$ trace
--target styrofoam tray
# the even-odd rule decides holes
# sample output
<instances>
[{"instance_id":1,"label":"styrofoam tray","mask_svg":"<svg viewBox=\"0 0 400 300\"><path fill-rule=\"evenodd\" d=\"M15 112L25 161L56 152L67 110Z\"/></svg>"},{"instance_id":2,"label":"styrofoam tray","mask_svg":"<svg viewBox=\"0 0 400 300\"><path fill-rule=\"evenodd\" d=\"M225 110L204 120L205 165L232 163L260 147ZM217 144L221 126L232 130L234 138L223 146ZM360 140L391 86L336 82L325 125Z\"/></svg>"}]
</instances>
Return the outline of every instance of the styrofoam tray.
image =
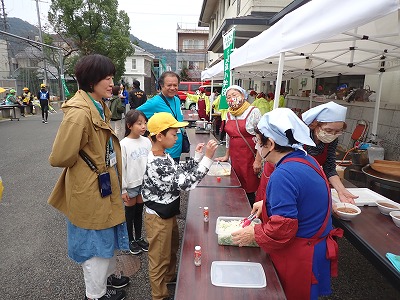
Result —
<instances>
[{"instance_id":1,"label":"styrofoam tray","mask_svg":"<svg viewBox=\"0 0 400 300\"><path fill-rule=\"evenodd\" d=\"M213 261L211 267L211 280L212 284L216 286L227 287L250 288L262 288L266 287L267 283L265 273L263 268L260 263L249 262L227 261Z\"/></svg>"},{"instance_id":2,"label":"styrofoam tray","mask_svg":"<svg viewBox=\"0 0 400 300\"><path fill-rule=\"evenodd\" d=\"M347 188L348 191L354 195L360 196L356 199L354 199L356 205L359 206L376 206L376 205L375 201L380 200L385 200L389 202L393 201L367 188ZM331 193L333 202L340 202L337 191L335 189L331 189Z\"/></svg>"},{"instance_id":3,"label":"styrofoam tray","mask_svg":"<svg viewBox=\"0 0 400 300\"><path fill-rule=\"evenodd\" d=\"M211 166L207 174L207 175L212 176L229 176L231 173L231 164L227 162L219 162L221 163L214 162Z\"/></svg>"}]
</instances>

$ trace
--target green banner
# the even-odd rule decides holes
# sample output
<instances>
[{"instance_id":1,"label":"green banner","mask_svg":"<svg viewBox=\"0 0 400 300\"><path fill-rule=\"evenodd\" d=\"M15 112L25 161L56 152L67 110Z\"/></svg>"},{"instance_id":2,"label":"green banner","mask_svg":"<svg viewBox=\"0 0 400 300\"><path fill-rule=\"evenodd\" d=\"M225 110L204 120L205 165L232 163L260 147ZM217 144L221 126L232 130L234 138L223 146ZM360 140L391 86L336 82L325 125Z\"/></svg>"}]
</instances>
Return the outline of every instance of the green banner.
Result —
<instances>
[{"instance_id":1,"label":"green banner","mask_svg":"<svg viewBox=\"0 0 400 300\"><path fill-rule=\"evenodd\" d=\"M230 59L230 55L233 50L234 46L235 33L235 29L233 26L228 32L223 35L223 39L224 59L224 77L222 87L221 98L220 102L219 109L227 109L228 107L226 99L226 92L227 88L231 85L231 79Z\"/></svg>"},{"instance_id":2,"label":"green banner","mask_svg":"<svg viewBox=\"0 0 400 300\"><path fill-rule=\"evenodd\" d=\"M62 86L63 86L65 97L69 97L70 95L70 93L66 85L66 84L65 80L64 75L61 75Z\"/></svg>"}]
</instances>

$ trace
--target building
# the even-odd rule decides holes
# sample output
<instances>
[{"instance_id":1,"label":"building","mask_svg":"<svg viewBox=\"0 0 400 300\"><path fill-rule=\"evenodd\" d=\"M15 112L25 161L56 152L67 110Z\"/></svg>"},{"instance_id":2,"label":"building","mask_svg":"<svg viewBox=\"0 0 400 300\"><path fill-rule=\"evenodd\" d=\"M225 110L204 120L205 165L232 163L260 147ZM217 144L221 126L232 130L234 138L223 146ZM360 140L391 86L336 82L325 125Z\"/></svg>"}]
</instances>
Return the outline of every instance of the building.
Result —
<instances>
[{"instance_id":1,"label":"building","mask_svg":"<svg viewBox=\"0 0 400 300\"><path fill-rule=\"evenodd\" d=\"M136 45L132 44L135 50L133 55L127 57L125 63L125 72L121 79L131 87L134 79L139 80L141 89L145 91L148 94L152 94L154 91L154 84L153 63L155 56L142 48Z\"/></svg>"},{"instance_id":2,"label":"building","mask_svg":"<svg viewBox=\"0 0 400 300\"><path fill-rule=\"evenodd\" d=\"M1 52L0 59L0 78L4 79L9 77L10 73L10 69L8 53L8 46L6 41L4 40L0 40L0 54Z\"/></svg>"},{"instance_id":3,"label":"building","mask_svg":"<svg viewBox=\"0 0 400 300\"><path fill-rule=\"evenodd\" d=\"M201 75L201 71L203 71L207 65L207 44L209 32L208 28L202 29L197 27L192 29L185 29L180 25L178 23L177 34L177 47L178 51L176 55L176 59L177 73L180 74L184 81L200 81Z\"/></svg>"}]
</instances>

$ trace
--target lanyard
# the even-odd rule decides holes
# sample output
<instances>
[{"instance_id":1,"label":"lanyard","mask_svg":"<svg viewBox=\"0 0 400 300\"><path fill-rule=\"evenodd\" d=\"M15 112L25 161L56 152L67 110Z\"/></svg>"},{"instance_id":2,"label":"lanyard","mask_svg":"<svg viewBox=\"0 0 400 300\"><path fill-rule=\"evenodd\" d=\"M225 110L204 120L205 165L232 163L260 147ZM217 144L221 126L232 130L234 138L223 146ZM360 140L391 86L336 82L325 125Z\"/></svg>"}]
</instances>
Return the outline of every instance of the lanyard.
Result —
<instances>
[{"instance_id":1,"label":"lanyard","mask_svg":"<svg viewBox=\"0 0 400 300\"><path fill-rule=\"evenodd\" d=\"M105 116L103 108L99 102L93 99L93 97L87 92L86 92L88 96L92 101L99 113L102 119L105 120ZM110 137L109 141L109 145L107 145L107 149L106 156L108 155L108 157L106 157L106 164L109 160L109 156L110 152L114 152L112 143L112 139Z\"/></svg>"}]
</instances>

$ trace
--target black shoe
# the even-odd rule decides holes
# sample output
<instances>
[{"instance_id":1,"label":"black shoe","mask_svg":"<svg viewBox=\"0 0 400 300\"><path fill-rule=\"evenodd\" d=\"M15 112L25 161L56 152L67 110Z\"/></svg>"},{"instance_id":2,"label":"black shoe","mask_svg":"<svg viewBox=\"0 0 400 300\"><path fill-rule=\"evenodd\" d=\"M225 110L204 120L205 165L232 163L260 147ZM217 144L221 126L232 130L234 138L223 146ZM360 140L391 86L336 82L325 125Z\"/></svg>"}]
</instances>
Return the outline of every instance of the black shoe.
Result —
<instances>
[{"instance_id":1,"label":"black shoe","mask_svg":"<svg viewBox=\"0 0 400 300\"><path fill-rule=\"evenodd\" d=\"M140 247L136 241L132 241L132 243L131 241L129 245L130 253L131 253L135 255L139 254L143 252L142 248Z\"/></svg>"},{"instance_id":2,"label":"black shoe","mask_svg":"<svg viewBox=\"0 0 400 300\"><path fill-rule=\"evenodd\" d=\"M128 285L129 283L129 277L121 275L117 275L113 274L107 278L107 287L112 287L118 289L122 288Z\"/></svg>"},{"instance_id":3,"label":"black shoe","mask_svg":"<svg viewBox=\"0 0 400 300\"><path fill-rule=\"evenodd\" d=\"M126 292L122 290L118 290L110 288L107 288L106 294L104 295L100 298L97 299L102 300L124 300L126 296ZM85 300L87 300L88 299L85 295Z\"/></svg>"},{"instance_id":4,"label":"black shoe","mask_svg":"<svg viewBox=\"0 0 400 300\"><path fill-rule=\"evenodd\" d=\"M45 121L46 120L42 119L42 123L45 123Z\"/></svg>"},{"instance_id":5,"label":"black shoe","mask_svg":"<svg viewBox=\"0 0 400 300\"><path fill-rule=\"evenodd\" d=\"M139 238L141 239L136 240L136 242L141 249L146 252L148 252L149 243L145 240L143 238Z\"/></svg>"}]
</instances>

